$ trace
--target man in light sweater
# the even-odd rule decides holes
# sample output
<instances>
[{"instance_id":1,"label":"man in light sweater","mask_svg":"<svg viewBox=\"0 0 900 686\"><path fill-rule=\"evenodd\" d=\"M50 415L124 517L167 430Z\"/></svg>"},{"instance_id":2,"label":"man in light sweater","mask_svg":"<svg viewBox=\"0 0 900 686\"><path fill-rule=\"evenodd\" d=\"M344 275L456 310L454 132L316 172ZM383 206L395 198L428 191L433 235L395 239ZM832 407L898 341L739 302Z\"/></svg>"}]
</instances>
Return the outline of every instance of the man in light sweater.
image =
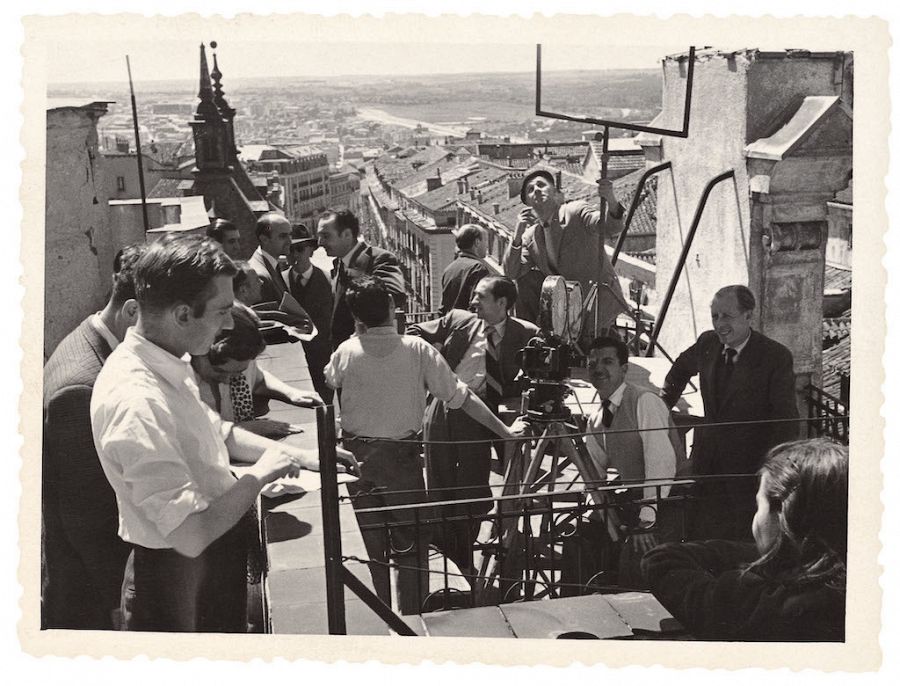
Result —
<instances>
[{"instance_id":1,"label":"man in light sweater","mask_svg":"<svg viewBox=\"0 0 900 686\"><path fill-rule=\"evenodd\" d=\"M350 281L346 299L357 324L357 333L338 347L325 370L326 381L338 391L342 414L343 446L355 455L360 465L360 481L347 485L352 494L364 494L353 501L355 508L389 507L427 501L419 444L428 391L452 409L461 409L499 437L513 438L526 428L520 424L508 428L453 372L439 352L422 338L398 334L394 320L393 297L379 277L365 276ZM427 529L413 524L412 510L399 510L387 513L358 513L358 519L369 556L374 562L369 565L377 595L388 604L390 600L390 572L386 564L392 556L398 563L397 602L401 614L421 612L418 587L427 592L427 575L420 585L415 568L426 567ZM419 518L427 519L423 509Z\"/></svg>"}]
</instances>

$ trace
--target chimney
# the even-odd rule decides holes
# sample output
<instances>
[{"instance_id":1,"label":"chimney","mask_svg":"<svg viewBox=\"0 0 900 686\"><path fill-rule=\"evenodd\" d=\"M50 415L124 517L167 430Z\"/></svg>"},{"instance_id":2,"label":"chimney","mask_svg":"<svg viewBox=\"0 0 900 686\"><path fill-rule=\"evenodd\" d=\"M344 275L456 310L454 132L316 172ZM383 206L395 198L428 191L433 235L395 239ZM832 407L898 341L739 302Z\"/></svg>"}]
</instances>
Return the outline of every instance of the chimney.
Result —
<instances>
[{"instance_id":1,"label":"chimney","mask_svg":"<svg viewBox=\"0 0 900 686\"><path fill-rule=\"evenodd\" d=\"M493 211L494 215L499 215L500 211L500 202L494 202L493 205Z\"/></svg>"},{"instance_id":2,"label":"chimney","mask_svg":"<svg viewBox=\"0 0 900 686\"><path fill-rule=\"evenodd\" d=\"M479 205L484 203L483 202L483 194L481 190L480 189L477 193L477 200Z\"/></svg>"},{"instance_id":3,"label":"chimney","mask_svg":"<svg viewBox=\"0 0 900 686\"><path fill-rule=\"evenodd\" d=\"M457 180L457 184L458 194L460 194L461 195L465 193L465 183L463 179L459 179Z\"/></svg>"},{"instance_id":4,"label":"chimney","mask_svg":"<svg viewBox=\"0 0 900 686\"><path fill-rule=\"evenodd\" d=\"M470 200L475 200L476 198L476 193L475 189L471 189L469 190Z\"/></svg>"}]
</instances>

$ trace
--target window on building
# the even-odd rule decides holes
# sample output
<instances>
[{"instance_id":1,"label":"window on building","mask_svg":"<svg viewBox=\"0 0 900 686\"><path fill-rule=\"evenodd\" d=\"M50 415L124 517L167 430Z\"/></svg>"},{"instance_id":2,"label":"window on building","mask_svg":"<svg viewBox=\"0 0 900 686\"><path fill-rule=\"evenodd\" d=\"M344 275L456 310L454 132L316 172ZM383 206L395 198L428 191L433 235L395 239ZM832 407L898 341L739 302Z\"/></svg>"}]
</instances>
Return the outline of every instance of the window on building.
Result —
<instances>
[{"instance_id":1,"label":"window on building","mask_svg":"<svg viewBox=\"0 0 900 686\"><path fill-rule=\"evenodd\" d=\"M116 182L117 186L117 191L122 192L126 190L125 180L125 176L117 176Z\"/></svg>"}]
</instances>

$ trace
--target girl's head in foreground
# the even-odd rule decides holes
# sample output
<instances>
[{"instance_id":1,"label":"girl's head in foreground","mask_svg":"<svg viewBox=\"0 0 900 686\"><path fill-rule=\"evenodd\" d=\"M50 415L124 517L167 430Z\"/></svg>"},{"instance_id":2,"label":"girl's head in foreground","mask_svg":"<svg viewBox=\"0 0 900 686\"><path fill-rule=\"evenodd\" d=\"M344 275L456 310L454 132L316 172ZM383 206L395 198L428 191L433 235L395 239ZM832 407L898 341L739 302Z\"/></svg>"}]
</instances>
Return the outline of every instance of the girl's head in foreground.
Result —
<instances>
[{"instance_id":1,"label":"girl's head in foreground","mask_svg":"<svg viewBox=\"0 0 900 686\"><path fill-rule=\"evenodd\" d=\"M783 581L798 583L824 582L836 586L844 586L846 577L848 490L848 449L825 438L786 443L771 449L760 472L761 478L756 498L757 510L752 525L752 532L761 557L750 566L751 571Z\"/></svg>"}]
</instances>

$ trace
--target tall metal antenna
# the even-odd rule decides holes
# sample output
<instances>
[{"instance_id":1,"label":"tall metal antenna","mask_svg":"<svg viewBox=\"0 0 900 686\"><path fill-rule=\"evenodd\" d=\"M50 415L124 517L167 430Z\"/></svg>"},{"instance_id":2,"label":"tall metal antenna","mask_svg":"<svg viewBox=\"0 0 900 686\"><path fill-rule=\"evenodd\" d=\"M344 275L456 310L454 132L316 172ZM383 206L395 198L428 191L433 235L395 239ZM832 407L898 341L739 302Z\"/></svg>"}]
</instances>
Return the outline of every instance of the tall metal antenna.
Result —
<instances>
[{"instance_id":1,"label":"tall metal antenna","mask_svg":"<svg viewBox=\"0 0 900 686\"><path fill-rule=\"evenodd\" d=\"M135 139L137 158L139 185L142 210L144 230L145 234L149 231L149 224L145 184L142 160L142 155L136 106L136 101L134 91L129 56L126 54L126 61L128 74Z\"/></svg>"}]
</instances>

